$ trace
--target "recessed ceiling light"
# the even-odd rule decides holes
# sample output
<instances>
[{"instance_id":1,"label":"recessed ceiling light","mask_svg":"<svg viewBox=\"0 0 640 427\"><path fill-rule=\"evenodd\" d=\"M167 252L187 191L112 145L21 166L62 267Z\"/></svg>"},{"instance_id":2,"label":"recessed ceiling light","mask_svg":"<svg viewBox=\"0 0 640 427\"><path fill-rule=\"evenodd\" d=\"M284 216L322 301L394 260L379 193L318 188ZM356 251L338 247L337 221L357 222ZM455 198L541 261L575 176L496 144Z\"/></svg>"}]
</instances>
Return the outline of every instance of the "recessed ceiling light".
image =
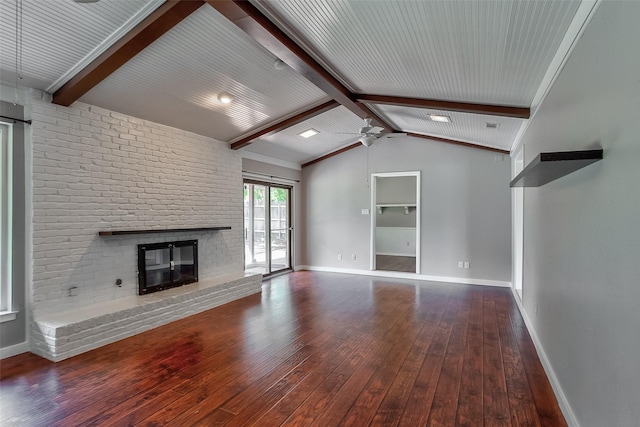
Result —
<instances>
[{"instance_id":1,"label":"recessed ceiling light","mask_svg":"<svg viewBox=\"0 0 640 427\"><path fill-rule=\"evenodd\" d=\"M439 122L447 122L445 123L451 122L451 120L449 116L439 115L433 114L429 114L429 116L432 121Z\"/></svg>"},{"instance_id":2,"label":"recessed ceiling light","mask_svg":"<svg viewBox=\"0 0 640 427\"><path fill-rule=\"evenodd\" d=\"M317 130L311 128L305 131L298 134L299 135L305 138L308 138L319 133Z\"/></svg>"},{"instance_id":3,"label":"recessed ceiling light","mask_svg":"<svg viewBox=\"0 0 640 427\"><path fill-rule=\"evenodd\" d=\"M224 104L228 104L232 102L233 98L234 97L230 94L225 92L218 95L218 100Z\"/></svg>"}]
</instances>

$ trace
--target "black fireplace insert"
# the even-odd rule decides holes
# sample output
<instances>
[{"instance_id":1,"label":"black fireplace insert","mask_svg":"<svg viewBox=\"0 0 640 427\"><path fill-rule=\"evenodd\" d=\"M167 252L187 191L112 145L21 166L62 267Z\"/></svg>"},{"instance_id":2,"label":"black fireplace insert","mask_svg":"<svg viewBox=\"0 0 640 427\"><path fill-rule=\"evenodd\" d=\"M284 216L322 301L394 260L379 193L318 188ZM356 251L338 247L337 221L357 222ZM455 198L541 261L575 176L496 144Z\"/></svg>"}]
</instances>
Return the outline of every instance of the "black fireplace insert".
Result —
<instances>
[{"instance_id":1,"label":"black fireplace insert","mask_svg":"<svg viewBox=\"0 0 640 427\"><path fill-rule=\"evenodd\" d=\"M138 269L139 289L138 294L142 295L199 281L198 280L197 240L181 241L138 245Z\"/></svg>"}]
</instances>

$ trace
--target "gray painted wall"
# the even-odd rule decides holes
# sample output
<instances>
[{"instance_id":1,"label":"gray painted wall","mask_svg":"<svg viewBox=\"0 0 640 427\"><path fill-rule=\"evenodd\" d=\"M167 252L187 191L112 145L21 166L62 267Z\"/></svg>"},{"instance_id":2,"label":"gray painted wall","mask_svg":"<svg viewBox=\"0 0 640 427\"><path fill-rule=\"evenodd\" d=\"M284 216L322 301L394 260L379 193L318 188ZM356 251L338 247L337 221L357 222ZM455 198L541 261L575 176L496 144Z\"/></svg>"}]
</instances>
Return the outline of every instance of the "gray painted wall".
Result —
<instances>
[{"instance_id":1,"label":"gray painted wall","mask_svg":"<svg viewBox=\"0 0 640 427\"><path fill-rule=\"evenodd\" d=\"M18 312L15 320L0 323L0 347L4 348L23 343L26 339L26 320L27 312L26 307L25 250L25 232L26 228L25 199L26 192L25 187L25 125L15 124L13 128L13 226L12 234L13 242L12 277L12 294L13 310ZM20 119L24 118L23 106L0 101L0 114Z\"/></svg>"},{"instance_id":2,"label":"gray painted wall","mask_svg":"<svg viewBox=\"0 0 640 427\"><path fill-rule=\"evenodd\" d=\"M361 210L370 207L370 173L422 170L421 273L425 275L460 277L511 282L511 243L510 192L509 188L510 166L508 161L496 162L494 153L476 149L405 137L378 141L370 148L360 147L304 168L302 186L304 231L301 254L303 265L323 267L368 270L370 247L370 216L361 214ZM471 261L471 269L458 269L458 260ZM342 261L338 261L338 253L343 255ZM351 254L356 254L356 261L351 259Z\"/></svg>"},{"instance_id":3,"label":"gray painted wall","mask_svg":"<svg viewBox=\"0 0 640 427\"><path fill-rule=\"evenodd\" d=\"M580 426L637 426L640 419L640 281L640 88L640 25L640 2L606 2L602 3L524 136L525 164L540 152L592 148L600 145L605 149L604 160L542 187L525 189L524 266L524 307Z\"/></svg>"}]
</instances>

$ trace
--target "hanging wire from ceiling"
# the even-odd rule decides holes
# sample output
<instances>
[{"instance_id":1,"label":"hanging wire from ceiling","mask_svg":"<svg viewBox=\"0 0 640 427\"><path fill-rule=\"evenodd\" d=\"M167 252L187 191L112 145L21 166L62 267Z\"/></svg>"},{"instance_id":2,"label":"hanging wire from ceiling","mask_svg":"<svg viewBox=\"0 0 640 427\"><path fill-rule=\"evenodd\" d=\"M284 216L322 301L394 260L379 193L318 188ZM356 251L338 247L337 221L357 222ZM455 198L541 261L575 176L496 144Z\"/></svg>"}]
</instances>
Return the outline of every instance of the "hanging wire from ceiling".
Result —
<instances>
[{"instance_id":1,"label":"hanging wire from ceiling","mask_svg":"<svg viewBox=\"0 0 640 427\"><path fill-rule=\"evenodd\" d=\"M22 70L23 62L23 4L22 0L16 0L15 20L16 18L15 28L16 34L15 41L15 94L14 105L17 105L19 100L18 90L19 86L19 80L23 80Z\"/></svg>"}]
</instances>

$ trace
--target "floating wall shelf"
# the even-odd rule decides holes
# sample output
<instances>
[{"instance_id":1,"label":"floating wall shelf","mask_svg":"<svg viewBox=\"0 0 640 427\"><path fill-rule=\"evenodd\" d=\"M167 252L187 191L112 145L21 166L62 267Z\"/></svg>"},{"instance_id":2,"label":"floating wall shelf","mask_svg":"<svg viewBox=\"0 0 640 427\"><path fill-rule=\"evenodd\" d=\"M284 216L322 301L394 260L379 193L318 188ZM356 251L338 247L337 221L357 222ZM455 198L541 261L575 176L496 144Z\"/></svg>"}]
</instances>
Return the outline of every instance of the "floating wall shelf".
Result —
<instances>
[{"instance_id":1,"label":"floating wall shelf","mask_svg":"<svg viewBox=\"0 0 640 427\"><path fill-rule=\"evenodd\" d=\"M538 187L569 174L588 165L603 159L603 149L595 150L540 153L536 158L511 181L510 187Z\"/></svg>"},{"instance_id":2,"label":"floating wall shelf","mask_svg":"<svg viewBox=\"0 0 640 427\"><path fill-rule=\"evenodd\" d=\"M144 234L167 233L177 232L212 231L225 230L229 230L232 228L229 226L221 226L217 227L205 227L185 228L163 229L132 230L99 231L98 236L130 235L139 234Z\"/></svg>"}]
</instances>

